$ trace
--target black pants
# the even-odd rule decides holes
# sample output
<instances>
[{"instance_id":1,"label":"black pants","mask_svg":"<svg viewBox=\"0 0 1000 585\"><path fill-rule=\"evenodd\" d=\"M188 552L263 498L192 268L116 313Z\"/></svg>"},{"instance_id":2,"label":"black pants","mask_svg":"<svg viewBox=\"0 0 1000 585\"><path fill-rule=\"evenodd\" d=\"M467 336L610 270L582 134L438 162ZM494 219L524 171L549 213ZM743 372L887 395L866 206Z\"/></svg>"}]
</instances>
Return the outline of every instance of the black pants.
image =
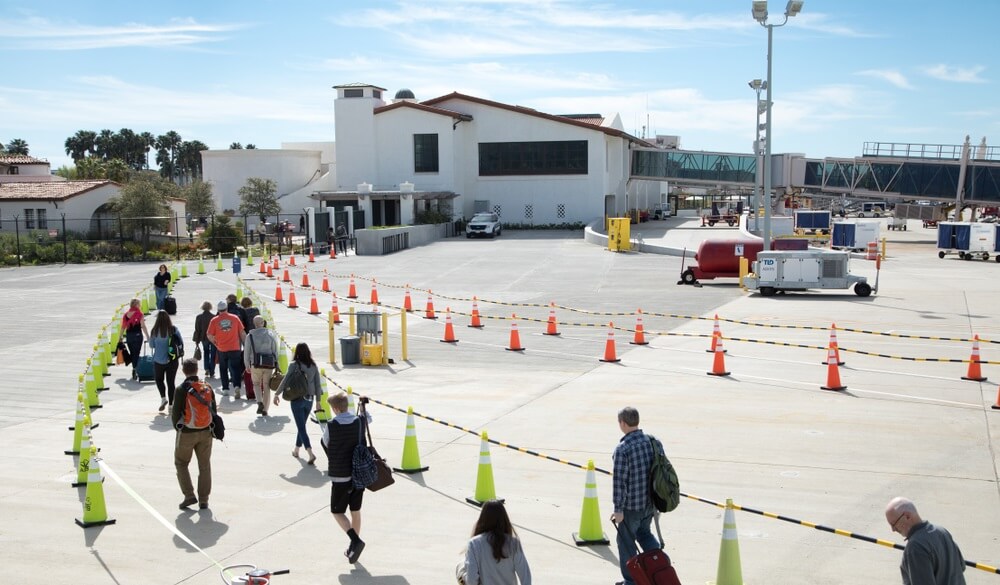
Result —
<instances>
[{"instance_id":1,"label":"black pants","mask_svg":"<svg viewBox=\"0 0 1000 585\"><path fill-rule=\"evenodd\" d=\"M126 330L125 343L130 356L132 369L135 370L140 356L143 344L143 334L141 328L136 327L134 331Z\"/></svg>"},{"instance_id":2,"label":"black pants","mask_svg":"<svg viewBox=\"0 0 1000 585\"><path fill-rule=\"evenodd\" d=\"M175 379L179 364L179 360L175 359L165 364L154 363L154 372L155 382L161 398L166 398L168 403L172 405L175 389ZM169 394L165 393L169 390Z\"/></svg>"}]
</instances>

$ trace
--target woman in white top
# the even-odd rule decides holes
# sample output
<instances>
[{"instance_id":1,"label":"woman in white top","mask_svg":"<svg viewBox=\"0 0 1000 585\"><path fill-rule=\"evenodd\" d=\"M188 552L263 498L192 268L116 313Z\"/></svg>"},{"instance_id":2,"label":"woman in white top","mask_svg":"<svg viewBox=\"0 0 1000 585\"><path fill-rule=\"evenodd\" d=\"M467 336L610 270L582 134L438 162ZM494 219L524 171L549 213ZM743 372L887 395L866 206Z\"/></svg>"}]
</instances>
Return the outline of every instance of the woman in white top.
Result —
<instances>
[{"instance_id":1,"label":"woman in white top","mask_svg":"<svg viewBox=\"0 0 1000 585\"><path fill-rule=\"evenodd\" d=\"M464 564L458 567L459 580L466 585L531 585L531 573L519 540L510 521L502 501L492 500L484 503L467 548Z\"/></svg>"}]
</instances>

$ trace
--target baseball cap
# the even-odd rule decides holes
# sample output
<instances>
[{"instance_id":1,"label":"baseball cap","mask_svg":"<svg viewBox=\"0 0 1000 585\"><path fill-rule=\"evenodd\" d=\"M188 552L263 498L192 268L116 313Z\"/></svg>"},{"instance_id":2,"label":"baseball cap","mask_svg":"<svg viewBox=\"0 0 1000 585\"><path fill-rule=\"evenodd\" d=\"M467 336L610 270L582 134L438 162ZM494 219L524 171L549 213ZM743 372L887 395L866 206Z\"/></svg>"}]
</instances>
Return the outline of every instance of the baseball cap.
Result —
<instances>
[{"instance_id":1,"label":"baseball cap","mask_svg":"<svg viewBox=\"0 0 1000 585\"><path fill-rule=\"evenodd\" d=\"M219 300L217 304L217 310L222 311L227 310L228 308L228 303L224 300Z\"/></svg>"}]
</instances>

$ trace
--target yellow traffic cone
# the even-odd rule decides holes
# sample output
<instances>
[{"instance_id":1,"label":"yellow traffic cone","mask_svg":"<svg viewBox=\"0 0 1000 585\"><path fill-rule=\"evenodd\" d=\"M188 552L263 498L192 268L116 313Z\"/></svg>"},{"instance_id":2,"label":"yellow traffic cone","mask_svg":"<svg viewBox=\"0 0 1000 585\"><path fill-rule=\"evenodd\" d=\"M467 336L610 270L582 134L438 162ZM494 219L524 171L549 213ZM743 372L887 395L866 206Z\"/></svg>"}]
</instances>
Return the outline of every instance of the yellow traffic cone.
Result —
<instances>
[{"instance_id":1,"label":"yellow traffic cone","mask_svg":"<svg viewBox=\"0 0 1000 585\"><path fill-rule=\"evenodd\" d=\"M206 272L204 262L204 258L199 256L198 272L196 272L200 275L204 275Z\"/></svg>"},{"instance_id":2,"label":"yellow traffic cone","mask_svg":"<svg viewBox=\"0 0 1000 585\"><path fill-rule=\"evenodd\" d=\"M97 386L93 370L93 369L88 358L87 370L85 376L85 390L89 408L92 410L97 409L102 407L97 393Z\"/></svg>"},{"instance_id":3,"label":"yellow traffic cone","mask_svg":"<svg viewBox=\"0 0 1000 585\"><path fill-rule=\"evenodd\" d=\"M489 439L486 431L481 432L481 445L475 492L474 498L466 498L466 501L474 505L481 507L484 502L497 499L495 491L491 460L489 448Z\"/></svg>"},{"instance_id":4,"label":"yellow traffic cone","mask_svg":"<svg viewBox=\"0 0 1000 585\"><path fill-rule=\"evenodd\" d=\"M333 418L332 410L328 402L329 396L325 369L320 368L321 394L320 401L317 405L317 411L315 414L315 419L317 423L325 424Z\"/></svg>"},{"instance_id":5,"label":"yellow traffic cone","mask_svg":"<svg viewBox=\"0 0 1000 585\"><path fill-rule=\"evenodd\" d=\"M223 262L221 257L221 253L219 253L217 257L217 266L216 270L219 271L224 271L224 267Z\"/></svg>"},{"instance_id":6,"label":"yellow traffic cone","mask_svg":"<svg viewBox=\"0 0 1000 585\"><path fill-rule=\"evenodd\" d=\"M716 585L743 585L740 557L733 503L732 499L727 499L724 517L724 522L717 576Z\"/></svg>"},{"instance_id":7,"label":"yellow traffic cone","mask_svg":"<svg viewBox=\"0 0 1000 585\"><path fill-rule=\"evenodd\" d=\"M98 346L96 354L96 360L93 365L95 370L94 381L95 379L95 392L103 392L110 389L105 385L104 380L105 377L110 375L109 369L106 363L107 359L105 355L105 347L102 345Z\"/></svg>"},{"instance_id":8,"label":"yellow traffic cone","mask_svg":"<svg viewBox=\"0 0 1000 585\"><path fill-rule=\"evenodd\" d=\"M189 277L187 264L185 262L181 267L181 275L180 273L181 278L187 278Z\"/></svg>"},{"instance_id":9,"label":"yellow traffic cone","mask_svg":"<svg viewBox=\"0 0 1000 585\"><path fill-rule=\"evenodd\" d=\"M356 406L355 399L352 387L348 386L346 392L348 400L348 412L356 411Z\"/></svg>"},{"instance_id":10,"label":"yellow traffic cone","mask_svg":"<svg viewBox=\"0 0 1000 585\"><path fill-rule=\"evenodd\" d=\"M150 312L148 302L148 298L145 294L140 297L140 308L141 312L145 315L149 315Z\"/></svg>"},{"instance_id":11,"label":"yellow traffic cone","mask_svg":"<svg viewBox=\"0 0 1000 585\"><path fill-rule=\"evenodd\" d=\"M82 520L77 519L76 523L83 528L87 528L95 526L114 524L116 520L108 518L106 508L103 489L103 479L100 468L100 461L97 457L96 447L92 446L89 451L92 464L89 470L86 483L86 490Z\"/></svg>"},{"instance_id":12,"label":"yellow traffic cone","mask_svg":"<svg viewBox=\"0 0 1000 585\"><path fill-rule=\"evenodd\" d=\"M89 417L84 417L84 426L81 441L79 458L77 468L78 468L77 481L72 483L72 487L80 487L87 484L91 457L91 430Z\"/></svg>"},{"instance_id":13,"label":"yellow traffic cone","mask_svg":"<svg viewBox=\"0 0 1000 585\"><path fill-rule=\"evenodd\" d=\"M588 460L584 498L581 516L580 529L578 533L573 533L573 539L577 546L594 545L608 545L609 541L601 529L601 525L594 460Z\"/></svg>"},{"instance_id":14,"label":"yellow traffic cone","mask_svg":"<svg viewBox=\"0 0 1000 585\"><path fill-rule=\"evenodd\" d=\"M401 467L392 470L405 473L417 473L425 471L430 467L422 467L421 465L417 441L414 416L412 406L407 409L407 416L403 450Z\"/></svg>"},{"instance_id":15,"label":"yellow traffic cone","mask_svg":"<svg viewBox=\"0 0 1000 585\"><path fill-rule=\"evenodd\" d=\"M84 425L84 420L87 415L85 411L86 402L82 393L78 393L76 414L74 427L70 427L74 432L72 450L63 451L68 455L80 455L81 449Z\"/></svg>"},{"instance_id":16,"label":"yellow traffic cone","mask_svg":"<svg viewBox=\"0 0 1000 585\"><path fill-rule=\"evenodd\" d=\"M287 351L287 346L283 337L281 336L279 346L280 344L280 349L279 353L278 360L279 371L283 373L287 373L289 364L289 357Z\"/></svg>"},{"instance_id":17,"label":"yellow traffic cone","mask_svg":"<svg viewBox=\"0 0 1000 585\"><path fill-rule=\"evenodd\" d=\"M252 267L254 263L254 259L252 251L252 248L248 250L248 254L247 261L246 263L248 267Z\"/></svg>"}]
</instances>

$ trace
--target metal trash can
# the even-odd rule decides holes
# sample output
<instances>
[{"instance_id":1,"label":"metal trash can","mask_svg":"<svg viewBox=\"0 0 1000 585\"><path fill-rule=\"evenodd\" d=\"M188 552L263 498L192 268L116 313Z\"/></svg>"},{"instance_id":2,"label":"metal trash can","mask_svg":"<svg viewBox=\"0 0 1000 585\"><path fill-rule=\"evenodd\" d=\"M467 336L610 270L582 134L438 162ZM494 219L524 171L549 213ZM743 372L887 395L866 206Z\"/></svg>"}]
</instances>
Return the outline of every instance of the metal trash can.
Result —
<instances>
[{"instance_id":1,"label":"metal trash can","mask_svg":"<svg viewBox=\"0 0 1000 585\"><path fill-rule=\"evenodd\" d=\"M234 255L232 262L232 272L235 274L241 274L241 263L242 265L241 259L238 255ZM220 267L221 270L221 264Z\"/></svg>"},{"instance_id":2,"label":"metal trash can","mask_svg":"<svg viewBox=\"0 0 1000 585\"><path fill-rule=\"evenodd\" d=\"M360 364L361 358L361 346L360 337L356 336L346 336L340 338L342 362L343 365L356 365Z\"/></svg>"}]
</instances>

